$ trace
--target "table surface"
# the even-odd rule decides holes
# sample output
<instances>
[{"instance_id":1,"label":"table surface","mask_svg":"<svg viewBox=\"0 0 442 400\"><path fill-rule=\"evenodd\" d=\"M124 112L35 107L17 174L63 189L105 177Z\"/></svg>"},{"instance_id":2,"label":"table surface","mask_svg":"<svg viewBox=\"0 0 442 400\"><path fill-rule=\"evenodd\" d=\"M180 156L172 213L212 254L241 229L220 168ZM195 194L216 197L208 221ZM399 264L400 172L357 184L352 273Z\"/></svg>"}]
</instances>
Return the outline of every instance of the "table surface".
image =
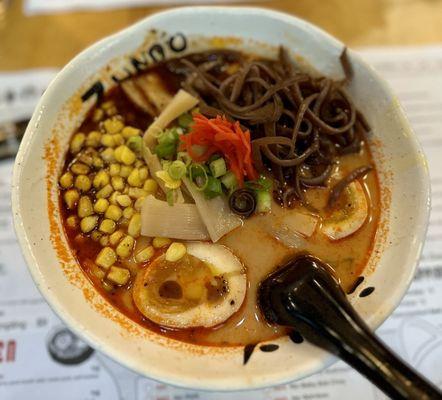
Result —
<instances>
[{"instance_id":1,"label":"table surface","mask_svg":"<svg viewBox=\"0 0 442 400\"><path fill-rule=\"evenodd\" d=\"M275 0L273 1L238 3L276 9L297 15L318 25L352 47L372 45L418 45L442 42L442 0ZM0 70L12 70L37 67L61 67L80 51L97 40L165 7L132 8L100 12L80 12L27 17L23 15L22 0L0 0Z\"/></svg>"}]
</instances>

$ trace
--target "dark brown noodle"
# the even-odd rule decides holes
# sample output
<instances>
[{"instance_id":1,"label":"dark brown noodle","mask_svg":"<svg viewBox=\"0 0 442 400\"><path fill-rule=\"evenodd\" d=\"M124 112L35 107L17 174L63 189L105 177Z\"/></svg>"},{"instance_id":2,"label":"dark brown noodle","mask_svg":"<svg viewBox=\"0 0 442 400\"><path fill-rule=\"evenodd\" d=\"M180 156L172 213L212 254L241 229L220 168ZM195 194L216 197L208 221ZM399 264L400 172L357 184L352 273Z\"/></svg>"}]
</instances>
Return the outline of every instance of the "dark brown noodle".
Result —
<instances>
[{"instance_id":1,"label":"dark brown noodle","mask_svg":"<svg viewBox=\"0 0 442 400\"><path fill-rule=\"evenodd\" d=\"M328 201L328 207L332 207L336 202L340 196L342 192L349 184L355 180L363 177L374 168L371 166L363 166L355 169L343 178L331 189Z\"/></svg>"},{"instance_id":2,"label":"dark brown noodle","mask_svg":"<svg viewBox=\"0 0 442 400\"><path fill-rule=\"evenodd\" d=\"M337 156L345 154L359 152L365 135L370 129L366 121L356 109L352 101L342 87L352 76L351 66L345 49L340 58L345 76L345 80L338 82L325 77L314 77L301 71L293 62L286 49L281 46L277 60L264 60L248 59L240 53L227 51L213 52L204 58L190 55L173 62L173 68L184 75L183 88L200 98L200 112L209 117L224 115L231 120L239 120L242 126L250 130L255 166L260 172L271 171L276 182L275 199L285 206L290 206L296 200L304 200L303 192L308 187L317 187L326 185ZM232 72L227 71L229 66L238 67Z\"/></svg>"}]
</instances>

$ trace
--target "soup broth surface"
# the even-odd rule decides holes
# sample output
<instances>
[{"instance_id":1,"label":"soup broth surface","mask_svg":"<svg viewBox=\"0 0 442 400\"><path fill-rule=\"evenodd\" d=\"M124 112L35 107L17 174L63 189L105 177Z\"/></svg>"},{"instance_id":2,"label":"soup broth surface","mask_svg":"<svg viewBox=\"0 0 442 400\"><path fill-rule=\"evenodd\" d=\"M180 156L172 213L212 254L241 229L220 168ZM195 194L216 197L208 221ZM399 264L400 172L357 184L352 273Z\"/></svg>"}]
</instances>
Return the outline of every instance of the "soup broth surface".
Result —
<instances>
[{"instance_id":1,"label":"soup broth surface","mask_svg":"<svg viewBox=\"0 0 442 400\"><path fill-rule=\"evenodd\" d=\"M371 253L379 218L379 189L375 171L360 180L365 192L369 206L369 215L363 226L355 233L343 239L332 241L320 231L321 218L326 217L326 206L331 187L352 170L358 167L373 163L368 146L364 141L360 152L339 157L327 187L306 189L307 206L297 204L291 209L283 208L273 202L271 212L263 215L255 215L245 220L242 226L234 230L221 239L219 243L226 246L240 259L247 271L247 296L239 311L221 325L211 328L173 329L162 327L150 321L139 312L132 299L132 291L135 275L149 266L149 262L136 262L133 257L123 260L118 260L115 265L130 269L131 275L129 283L123 286L103 284L103 278L97 271L97 267L94 261L103 247L98 237L93 238L91 234L82 233L80 226L72 227L67 222L68 218L76 214L76 210L68 207L63 197L65 192L61 190L60 203L67 236L71 247L76 256L83 271L105 298L123 313L144 327L176 339L192 343L221 346L228 345L242 345L270 340L288 333L284 328L269 325L263 318L258 308L256 300L258 284L268 275L290 258L298 254L309 253L328 263L332 267L344 290L348 291L362 273ZM138 108L130 101L121 87L117 86L106 94L102 100L96 104L77 132L103 131L103 121L120 114L125 124L145 131L153 119ZM274 220L284 220L297 213L308 214L314 213L319 216L319 223L311 237L294 236L290 245L268 229ZM156 68L159 74L167 83L168 90L173 93L179 85L179 77L170 75L170 71L162 71L161 66ZM66 171L78 160L68 152L64 170ZM140 237L136 240L135 249L144 247L152 239ZM164 249L157 249L151 260L164 253ZM164 199L164 195L159 190L156 197ZM96 190L92 187L89 191L96 194Z\"/></svg>"}]
</instances>

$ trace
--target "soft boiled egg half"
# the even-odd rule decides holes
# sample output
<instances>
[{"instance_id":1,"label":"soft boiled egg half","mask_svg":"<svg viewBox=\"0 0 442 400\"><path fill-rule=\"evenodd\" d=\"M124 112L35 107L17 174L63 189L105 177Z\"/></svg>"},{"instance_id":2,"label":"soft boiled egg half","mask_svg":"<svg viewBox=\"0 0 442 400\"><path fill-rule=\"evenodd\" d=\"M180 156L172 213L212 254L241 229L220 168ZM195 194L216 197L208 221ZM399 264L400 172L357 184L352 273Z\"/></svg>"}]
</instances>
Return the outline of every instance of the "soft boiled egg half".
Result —
<instances>
[{"instance_id":1,"label":"soft boiled egg half","mask_svg":"<svg viewBox=\"0 0 442 400\"><path fill-rule=\"evenodd\" d=\"M239 309L245 298L247 282L245 268L236 256L226 247L221 245L202 242L186 242L187 252L180 260L173 262L167 261L165 255L161 255L152 262L146 269L139 272L135 281L133 295L135 305L144 316L157 324L168 327L175 328L212 327L225 321Z\"/></svg>"}]
</instances>

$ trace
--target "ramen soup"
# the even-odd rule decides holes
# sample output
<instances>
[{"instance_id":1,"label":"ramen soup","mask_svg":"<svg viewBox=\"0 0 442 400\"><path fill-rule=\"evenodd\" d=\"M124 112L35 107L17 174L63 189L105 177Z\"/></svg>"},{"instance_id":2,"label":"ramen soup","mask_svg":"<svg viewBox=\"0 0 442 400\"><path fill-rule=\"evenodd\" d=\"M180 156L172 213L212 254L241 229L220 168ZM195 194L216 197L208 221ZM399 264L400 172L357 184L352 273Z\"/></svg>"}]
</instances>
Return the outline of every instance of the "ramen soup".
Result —
<instances>
[{"instance_id":1,"label":"ramen soup","mask_svg":"<svg viewBox=\"0 0 442 400\"><path fill-rule=\"evenodd\" d=\"M364 269L371 252L379 218L379 191L373 163L366 141L369 127L345 91L346 82L352 77L346 66L346 79L337 81L304 72L282 47L276 59L263 59L235 51L217 50L193 54L161 63L114 87L96 104L71 140L64 168L59 179L61 208L67 237L82 269L102 295L125 315L147 328L172 338L201 345L242 345L271 339L287 334L286 329L267 324L257 306L257 288L260 281L291 257L300 253L312 254L330 265L344 290L348 291ZM340 61L347 66L344 53Z\"/></svg>"}]
</instances>

